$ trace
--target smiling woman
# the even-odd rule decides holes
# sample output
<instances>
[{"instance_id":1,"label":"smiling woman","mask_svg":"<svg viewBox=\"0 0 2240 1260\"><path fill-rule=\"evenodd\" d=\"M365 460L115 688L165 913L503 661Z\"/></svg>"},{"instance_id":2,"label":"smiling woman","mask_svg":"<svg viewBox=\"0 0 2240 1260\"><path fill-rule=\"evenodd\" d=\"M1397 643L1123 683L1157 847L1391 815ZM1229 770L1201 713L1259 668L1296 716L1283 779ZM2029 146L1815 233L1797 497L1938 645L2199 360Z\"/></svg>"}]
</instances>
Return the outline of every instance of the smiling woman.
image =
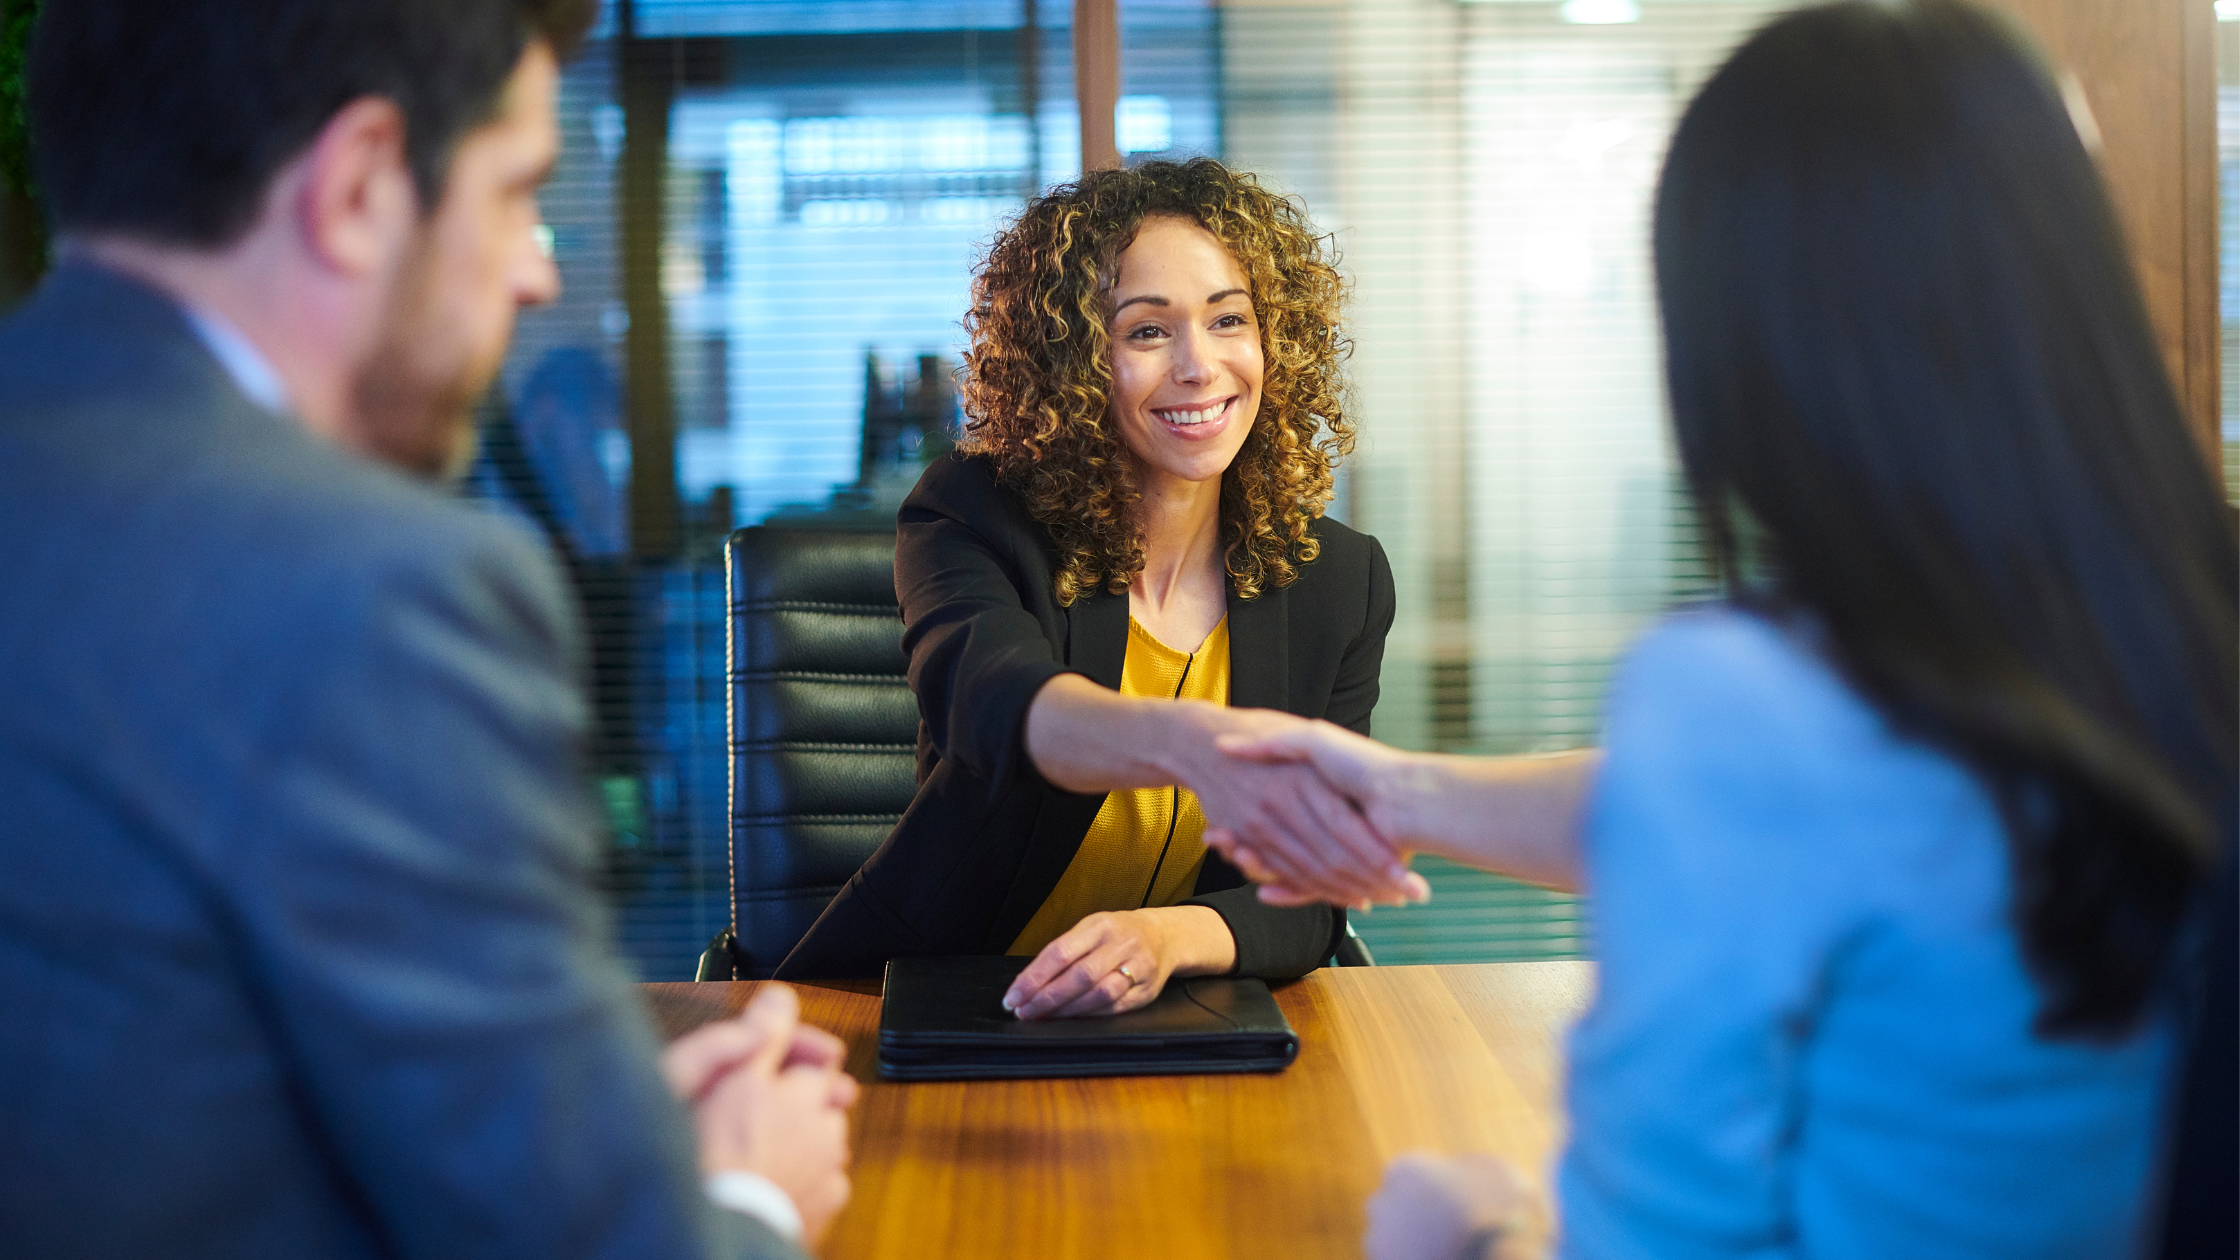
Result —
<instances>
[{"instance_id":1,"label":"smiling woman","mask_svg":"<svg viewBox=\"0 0 2240 1260\"><path fill-rule=\"evenodd\" d=\"M1024 1018L1108 1013L1147 1004L1173 975L1297 976L1329 959L1345 928L1337 909L1268 905L1202 838L1209 826L1335 844L1366 858L1386 852L1349 805L1299 767L1225 764L1213 739L1322 717L1366 733L1394 602L1390 570L1376 541L1321 517L1351 435L1344 418L1339 274L1297 207L1208 159L1097 173L1035 201L994 244L974 284L964 444L929 469L899 516L896 576L921 723L919 797L780 969L779 976L869 974L898 954L1004 953L1031 957L1005 1004ZM1359 900L1414 897L1422 885L1395 865L1358 887Z\"/></svg>"},{"instance_id":2,"label":"smiling woman","mask_svg":"<svg viewBox=\"0 0 2240 1260\"><path fill-rule=\"evenodd\" d=\"M1139 488L1115 426L1082 421L1100 415L1140 377L1135 350L1171 347L1178 302L1198 298L1257 334L1243 338L1265 362L1253 372L1268 423L1239 425L1254 438L1230 449L1235 475L1224 485L1226 562L1246 597L1286 583L1318 550L1309 524L1329 501L1334 467L1353 448L1342 363L1350 347L1339 316L1346 288L1326 243L1296 205L1208 158L1184 164L1149 162L1133 170L1096 175L1034 203L990 254L974 288L972 372L966 385L970 448L989 457L1059 542L1064 559L1056 578L1062 603L1099 586L1119 590L1143 567L1142 537L1127 508ZM1213 288L1167 293L1165 288L1191 280L1191 267ZM1115 352L1114 340L1142 337L1146 318L1158 331ZM1132 256L1144 273L1120 277L1124 256Z\"/></svg>"}]
</instances>

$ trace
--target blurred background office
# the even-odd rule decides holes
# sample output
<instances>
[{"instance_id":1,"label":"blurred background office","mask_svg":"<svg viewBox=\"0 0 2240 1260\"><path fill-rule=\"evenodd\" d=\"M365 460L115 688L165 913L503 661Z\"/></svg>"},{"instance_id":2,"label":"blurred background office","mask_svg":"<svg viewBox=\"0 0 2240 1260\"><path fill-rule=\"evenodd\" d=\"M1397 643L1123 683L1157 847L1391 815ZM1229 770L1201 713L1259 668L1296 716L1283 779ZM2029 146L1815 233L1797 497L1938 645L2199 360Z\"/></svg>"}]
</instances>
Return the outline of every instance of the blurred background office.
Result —
<instances>
[{"instance_id":1,"label":"blurred background office","mask_svg":"<svg viewBox=\"0 0 2240 1260\"><path fill-rule=\"evenodd\" d=\"M1709 593L1666 440L1646 228L1649 195L1671 122L1704 75L1781 0L1120 0L1110 31L1074 29L1110 6L1058 0L613 0L591 45L563 80L564 157L543 205L566 296L524 318L500 386L487 403L469 493L545 533L583 594L593 632L599 727L592 767L612 832L607 874L626 950L652 979L682 979L727 914L723 536L760 522L883 522L955 427L961 315L976 251L1029 194L1082 171L1081 100L1109 101L1120 158L1214 154L1305 200L1314 222L1335 233L1352 279L1361 441L1332 513L1383 540L1400 589L1376 734L1405 748L1499 753L1591 743L1611 662L1660 608ZM2146 287L2188 401L2222 377L2196 408L2233 484L2240 462L2240 0L2198 0L2185 47L2213 39L2219 85L2214 119L2187 116L2181 76L2093 106L2104 122L2119 201L2192 196L2190 158L2144 151L2143 138L2209 154L2223 196L2221 281L2214 294L2187 291L2188 262L2213 246L2198 232L2132 220ZM1429 861L1430 905L1356 918L1383 963L1591 957L1587 915L1572 899ZM15 65L0 55L0 282L20 291L40 248L9 148ZM0 0L0 30L26 20L34 0ZM2056 25L2044 35L2064 60L2090 54ZM2095 8L2068 0L2012 0L2023 11ZM2188 0L2137 0L2175 15Z\"/></svg>"}]
</instances>

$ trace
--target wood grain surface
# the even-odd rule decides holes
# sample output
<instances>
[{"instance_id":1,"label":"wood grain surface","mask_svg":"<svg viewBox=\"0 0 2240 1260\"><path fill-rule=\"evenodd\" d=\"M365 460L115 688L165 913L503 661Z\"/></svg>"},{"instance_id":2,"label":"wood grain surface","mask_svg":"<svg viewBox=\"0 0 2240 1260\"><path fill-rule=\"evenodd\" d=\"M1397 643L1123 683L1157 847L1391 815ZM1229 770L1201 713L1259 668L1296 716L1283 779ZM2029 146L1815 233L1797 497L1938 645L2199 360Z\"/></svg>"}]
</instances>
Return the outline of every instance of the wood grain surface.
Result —
<instances>
[{"instance_id":1,"label":"wood grain surface","mask_svg":"<svg viewBox=\"0 0 2240 1260\"><path fill-rule=\"evenodd\" d=\"M820 1250L827 1260L1154 1256L1166 1260L1235 1256L1358 1257L1364 1205L1389 1157L1404 1150L1487 1150L1543 1170L1560 1141L1561 1037L1592 994L1591 963L1513 963L1463 966L1325 969L1277 990L1278 1001L1302 1040L1299 1059L1280 1075L892 1084L876 1076L877 988L867 983L798 986L806 1018L847 1040L850 1072L867 1086L853 1120L855 1197ZM742 1009L756 983L645 985L656 1019L668 1037Z\"/></svg>"}]
</instances>

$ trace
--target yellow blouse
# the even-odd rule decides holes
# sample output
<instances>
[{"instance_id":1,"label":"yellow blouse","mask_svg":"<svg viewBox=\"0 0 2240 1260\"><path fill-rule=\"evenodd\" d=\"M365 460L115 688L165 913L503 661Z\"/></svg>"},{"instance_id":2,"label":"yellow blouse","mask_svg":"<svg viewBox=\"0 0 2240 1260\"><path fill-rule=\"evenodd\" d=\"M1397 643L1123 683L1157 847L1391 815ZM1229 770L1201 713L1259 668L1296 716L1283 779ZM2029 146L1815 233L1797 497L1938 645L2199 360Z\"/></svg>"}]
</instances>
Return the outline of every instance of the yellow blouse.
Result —
<instances>
[{"instance_id":1,"label":"yellow blouse","mask_svg":"<svg viewBox=\"0 0 2240 1260\"><path fill-rule=\"evenodd\" d=\"M1091 913L1176 904L1192 894L1205 851L1205 819L1195 795L1176 787L1112 791L1107 798L1061 878L1007 953L1032 956ZM1179 652L1160 642L1131 618L1120 689L1123 696L1189 699L1228 705L1230 685L1230 644L1225 617L1194 653Z\"/></svg>"}]
</instances>

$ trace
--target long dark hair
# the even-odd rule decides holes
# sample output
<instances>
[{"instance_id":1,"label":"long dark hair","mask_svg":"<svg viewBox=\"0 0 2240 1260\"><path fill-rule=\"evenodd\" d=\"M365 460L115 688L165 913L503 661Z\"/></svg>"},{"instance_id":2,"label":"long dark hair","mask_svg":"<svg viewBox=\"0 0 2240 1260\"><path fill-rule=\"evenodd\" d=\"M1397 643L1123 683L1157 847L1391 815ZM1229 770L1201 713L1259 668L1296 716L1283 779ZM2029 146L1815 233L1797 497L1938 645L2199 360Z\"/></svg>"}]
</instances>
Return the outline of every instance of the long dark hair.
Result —
<instances>
[{"instance_id":1,"label":"long dark hair","mask_svg":"<svg viewBox=\"0 0 2240 1260\"><path fill-rule=\"evenodd\" d=\"M2224 841L2236 786L2236 617L2240 564L2228 515L2166 374L2095 167L2044 64L2008 22L1957 0L1850 1L1779 17L1734 54L1685 112L1664 169L1655 210L1656 266L1677 442L1714 564L1744 586L1743 543L1763 544L1765 599L1810 612L1823 626L1839 669L1901 729L1949 751L1982 778L2001 807L2009 840L2019 938L2043 996L2037 1027L2046 1035L2118 1035L2147 1011L2195 891Z\"/></svg>"}]
</instances>

